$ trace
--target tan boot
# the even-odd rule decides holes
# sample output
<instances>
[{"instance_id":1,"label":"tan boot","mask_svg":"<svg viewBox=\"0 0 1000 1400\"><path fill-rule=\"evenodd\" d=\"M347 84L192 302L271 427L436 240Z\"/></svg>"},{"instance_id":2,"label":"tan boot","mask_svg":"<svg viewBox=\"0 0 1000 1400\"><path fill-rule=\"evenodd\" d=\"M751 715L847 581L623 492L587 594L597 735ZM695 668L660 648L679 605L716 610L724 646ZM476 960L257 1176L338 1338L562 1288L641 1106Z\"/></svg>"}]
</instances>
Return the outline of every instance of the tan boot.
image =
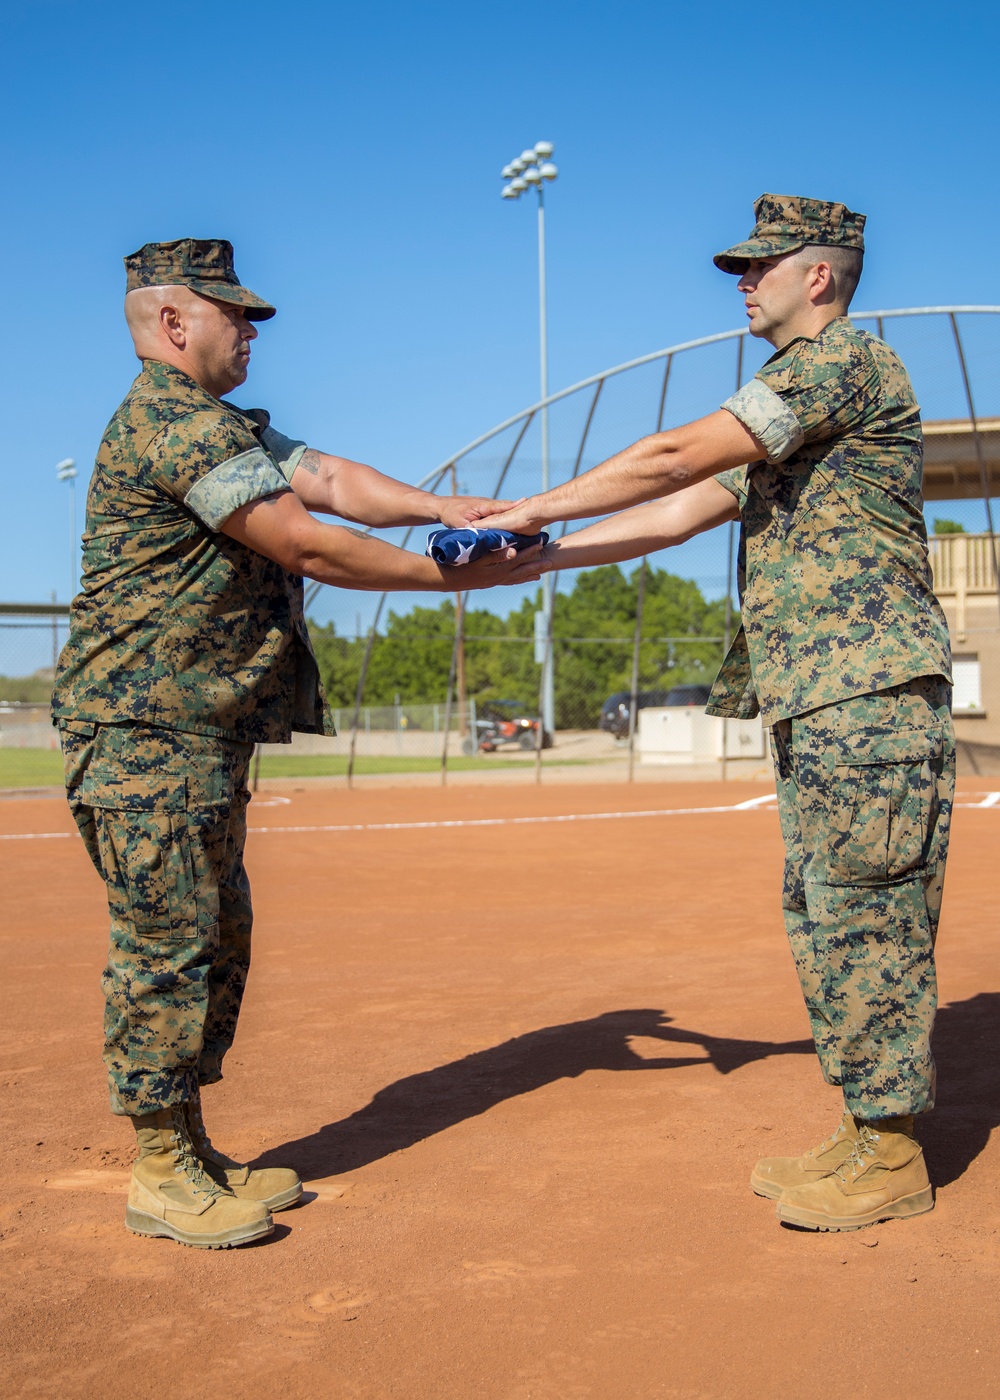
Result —
<instances>
[{"instance_id":1,"label":"tan boot","mask_svg":"<svg viewBox=\"0 0 1000 1400\"><path fill-rule=\"evenodd\" d=\"M153 1113L131 1117L138 1137L139 1155L133 1167L125 1218L126 1228L139 1235L166 1237L186 1245L209 1248L227 1248L264 1237L273 1231L273 1222L267 1209L259 1203L238 1200L205 1174L191 1144L182 1104Z\"/></svg>"},{"instance_id":2,"label":"tan boot","mask_svg":"<svg viewBox=\"0 0 1000 1400\"><path fill-rule=\"evenodd\" d=\"M214 1147L209 1138L204 1123L199 1096L187 1102L185 1106L187 1124L195 1151L204 1169L213 1180L242 1200L258 1202L271 1211L286 1209L298 1203L303 1195L302 1183L293 1169L279 1167L254 1170L230 1158Z\"/></svg>"},{"instance_id":3,"label":"tan boot","mask_svg":"<svg viewBox=\"0 0 1000 1400\"><path fill-rule=\"evenodd\" d=\"M799 1157L775 1157L759 1159L751 1174L750 1183L752 1190L760 1196L776 1200L789 1188L808 1184L830 1175L850 1156L858 1136L855 1120L849 1111L845 1110L842 1121L831 1136Z\"/></svg>"},{"instance_id":4,"label":"tan boot","mask_svg":"<svg viewBox=\"0 0 1000 1400\"><path fill-rule=\"evenodd\" d=\"M859 1123L858 1138L851 1154L833 1174L812 1183L788 1189L781 1195L776 1208L779 1220L808 1229L827 1231L855 1230L888 1219L904 1218L932 1210L934 1199L922 1152L913 1135L913 1117L898 1117Z\"/></svg>"}]
</instances>

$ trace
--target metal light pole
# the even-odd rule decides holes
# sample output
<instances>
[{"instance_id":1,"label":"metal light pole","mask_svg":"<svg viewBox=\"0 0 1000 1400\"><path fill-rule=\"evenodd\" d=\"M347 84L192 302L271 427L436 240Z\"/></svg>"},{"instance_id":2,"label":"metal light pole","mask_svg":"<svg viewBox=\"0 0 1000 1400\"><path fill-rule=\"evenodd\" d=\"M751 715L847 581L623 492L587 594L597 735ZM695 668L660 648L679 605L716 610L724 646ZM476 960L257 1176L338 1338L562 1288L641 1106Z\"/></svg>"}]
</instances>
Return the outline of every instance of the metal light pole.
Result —
<instances>
[{"instance_id":1,"label":"metal light pole","mask_svg":"<svg viewBox=\"0 0 1000 1400\"><path fill-rule=\"evenodd\" d=\"M70 588L69 597L71 601L74 596L77 586L77 543L75 517L75 479L78 475L74 459L66 458L59 462L56 468L58 481L68 481L70 486Z\"/></svg>"},{"instance_id":2,"label":"metal light pole","mask_svg":"<svg viewBox=\"0 0 1000 1400\"><path fill-rule=\"evenodd\" d=\"M543 492L549 489L549 437L548 408L543 404L548 395L544 190L544 182L557 179L558 170L551 160L554 148L551 142L539 141L503 168L502 177L506 182L502 191L502 198L516 200L530 187L535 187L538 197L538 261L540 376L542 462L541 467L541 486ZM554 580L551 574L546 574L542 579L543 604L540 624L536 631L536 637L544 636L546 640L542 662L542 720L544 729L553 734L555 727L554 700L554 672L551 641ZM536 643L536 660L539 649Z\"/></svg>"},{"instance_id":3,"label":"metal light pole","mask_svg":"<svg viewBox=\"0 0 1000 1400\"><path fill-rule=\"evenodd\" d=\"M458 730L460 741L465 739L468 731L467 714L467 682L464 628L464 595L460 590L455 593L456 621L455 646L456 675L458 707ZM458 496L457 467L453 464L451 469L452 485L452 494Z\"/></svg>"}]
</instances>

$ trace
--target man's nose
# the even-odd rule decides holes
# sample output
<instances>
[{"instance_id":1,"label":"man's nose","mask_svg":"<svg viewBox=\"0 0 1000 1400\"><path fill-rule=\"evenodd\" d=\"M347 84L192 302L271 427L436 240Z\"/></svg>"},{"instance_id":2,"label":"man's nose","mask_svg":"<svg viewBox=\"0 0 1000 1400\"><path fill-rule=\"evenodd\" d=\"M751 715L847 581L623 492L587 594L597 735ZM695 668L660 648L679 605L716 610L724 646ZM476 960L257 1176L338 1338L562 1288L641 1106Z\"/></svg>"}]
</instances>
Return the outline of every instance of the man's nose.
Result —
<instances>
[{"instance_id":1,"label":"man's nose","mask_svg":"<svg viewBox=\"0 0 1000 1400\"><path fill-rule=\"evenodd\" d=\"M253 322L244 317L243 319L244 325L244 336L249 340L257 339L258 332Z\"/></svg>"}]
</instances>

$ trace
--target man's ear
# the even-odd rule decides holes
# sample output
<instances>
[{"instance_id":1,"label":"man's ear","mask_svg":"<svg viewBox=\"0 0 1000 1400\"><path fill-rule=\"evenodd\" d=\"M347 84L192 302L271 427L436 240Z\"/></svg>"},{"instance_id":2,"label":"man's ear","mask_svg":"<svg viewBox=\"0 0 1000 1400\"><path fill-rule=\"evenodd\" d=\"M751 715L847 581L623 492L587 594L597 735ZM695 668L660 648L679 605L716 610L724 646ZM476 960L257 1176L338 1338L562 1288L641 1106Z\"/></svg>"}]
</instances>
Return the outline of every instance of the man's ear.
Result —
<instances>
[{"instance_id":1,"label":"man's ear","mask_svg":"<svg viewBox=\"0 0 1000 1400\"><path fill-rule=\"evenodd\" d=\"M828 262L820 261L811 267L810 274L809 297L815 305L827 304L835 300L835 283L832 268Z\"/></svg>"},{"instance_id":2,"label":"man's ear","mask_svg":"<svg viewBox=\"0 0 1000 1400\"><path fill-rule=\"evenodd\" d=\"M186 332L181 314L177 308L164 303L159 309L158 318L162 331L169 341L178 349L184 349L186 345Z\"/></svg>"}]
</instances>

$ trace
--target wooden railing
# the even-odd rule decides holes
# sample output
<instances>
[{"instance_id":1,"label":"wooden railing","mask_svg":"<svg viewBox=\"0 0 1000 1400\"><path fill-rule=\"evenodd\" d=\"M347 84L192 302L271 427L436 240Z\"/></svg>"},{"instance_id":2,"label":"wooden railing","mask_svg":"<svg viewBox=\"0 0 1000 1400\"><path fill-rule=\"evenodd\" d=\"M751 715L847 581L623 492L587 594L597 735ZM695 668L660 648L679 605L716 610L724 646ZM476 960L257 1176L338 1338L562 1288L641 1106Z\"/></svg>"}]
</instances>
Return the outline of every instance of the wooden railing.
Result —
<instances>
[{"instance_id":1,"label":"wooden railing","mask_svg":"<svg viewBox=\"0 0 1000 1400\"><path fill-rule=\"evenodd\" d=\"M971 597L988 597L996 594L997 588L992 540L988 534L956 534L932 535L929 541L931 564L935 590L942 603L954 607L956 633L961 636L966 630L967 599Z\"/></svg>"}]
</instances>

